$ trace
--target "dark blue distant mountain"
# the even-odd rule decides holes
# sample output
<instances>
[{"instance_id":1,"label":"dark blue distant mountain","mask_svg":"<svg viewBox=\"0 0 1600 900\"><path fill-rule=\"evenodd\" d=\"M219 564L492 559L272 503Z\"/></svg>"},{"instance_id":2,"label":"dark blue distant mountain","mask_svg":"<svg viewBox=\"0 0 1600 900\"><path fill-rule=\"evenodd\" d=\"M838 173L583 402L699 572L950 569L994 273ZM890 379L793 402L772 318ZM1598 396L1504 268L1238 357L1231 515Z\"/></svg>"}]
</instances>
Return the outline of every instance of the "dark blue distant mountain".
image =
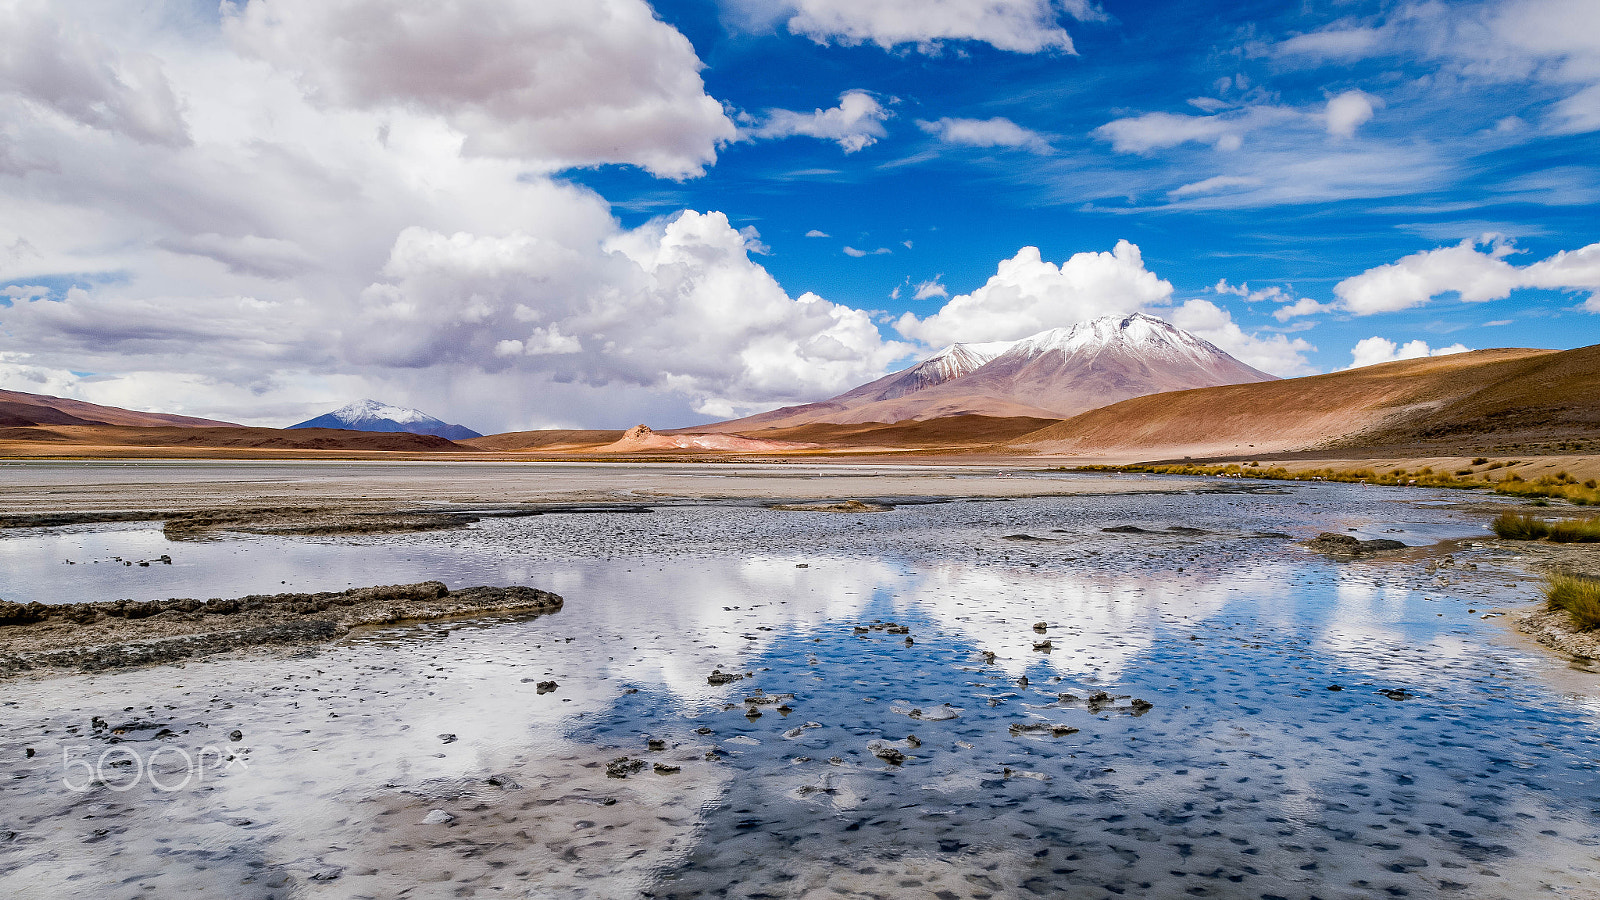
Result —
<instances>
[{"instance_id":1,"label":"dark blue distant mountain","mask_svg":"<svg viewBox=\"0 0 1600 900\"><path fill-rule=\"evenodd\" d=\"M398 407L367 399L352 403L334 411L288 427L292 429L319 428L375 432L402 432L433 435L453 440L481 437L479 433L460 425L449 424L414 409Z\"/></svg>"}]
</instances>

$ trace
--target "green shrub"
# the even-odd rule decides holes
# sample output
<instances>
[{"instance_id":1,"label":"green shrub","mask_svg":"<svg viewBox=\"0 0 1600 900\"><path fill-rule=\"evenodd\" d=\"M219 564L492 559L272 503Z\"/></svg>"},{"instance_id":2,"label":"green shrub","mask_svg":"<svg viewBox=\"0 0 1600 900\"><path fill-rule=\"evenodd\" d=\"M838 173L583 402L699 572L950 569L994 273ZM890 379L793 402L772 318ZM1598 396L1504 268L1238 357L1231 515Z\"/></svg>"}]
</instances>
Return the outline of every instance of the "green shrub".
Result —
<instances>
[{"instance_id":1,"label":"green shrub","mask_svg":"<svg viewBox=\"0 0 1600 900\"><path fill-rule=\"evenodd\" d=\"M1521 540L1538 540L1549 535L1549 526L1542 520L1534 516L1509 512L1503 512L1490 523L1490 527L1499 538Z\"/></svg>"},{"instance_id":2,"label":"green shrub","mask_svg":"<svg viewBox=\"0 0 1600 900\"><path fill-rule=\"evenodd\" d=\"M1568 613L1575 628L1581 631L1600 630L1600 581L1567 575L1548 575L1544 591L1549 608L1563 610Z\"/></svg>"}]
</instances>

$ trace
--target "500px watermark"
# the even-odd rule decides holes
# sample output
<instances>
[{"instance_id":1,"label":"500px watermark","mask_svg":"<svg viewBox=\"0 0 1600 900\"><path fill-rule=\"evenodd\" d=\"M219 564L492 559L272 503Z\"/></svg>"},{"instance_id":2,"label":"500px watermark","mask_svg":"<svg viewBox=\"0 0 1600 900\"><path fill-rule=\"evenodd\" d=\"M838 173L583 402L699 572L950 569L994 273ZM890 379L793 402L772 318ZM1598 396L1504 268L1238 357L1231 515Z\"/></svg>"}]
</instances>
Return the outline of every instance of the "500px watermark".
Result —
<instances>
[{"instance_id":1,"label":"500px watermark","mask_svg":"<svg viewBox=\"0 0 1600 900\"><path fill-rule=\"evenodd\" d=\"M62 785L70 791L85 793L97 787L119 792L129 791L144 781L160 792L176 792L202 782L207 775L222 770L247 767L242 755L229 749L208 745L192 752L175 746L162 745L145 754L124 745L117 745L104 749L97 758L84 758L73 754L96 749L88 746L67 746L62 749Z\"/></svg>"}]
</instances>

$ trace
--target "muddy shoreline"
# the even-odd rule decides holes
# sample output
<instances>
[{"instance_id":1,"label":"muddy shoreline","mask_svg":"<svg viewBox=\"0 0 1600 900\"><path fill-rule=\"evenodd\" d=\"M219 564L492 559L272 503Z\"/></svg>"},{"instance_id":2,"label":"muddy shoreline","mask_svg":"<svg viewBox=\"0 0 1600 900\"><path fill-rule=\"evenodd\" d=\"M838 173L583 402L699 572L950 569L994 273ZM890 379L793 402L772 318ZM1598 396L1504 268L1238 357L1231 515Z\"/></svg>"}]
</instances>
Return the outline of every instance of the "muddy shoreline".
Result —
<instances>
[{"instance_id":1,"label":"muddy shoreline","mask_svg":"<svg viewBox=\"0 0 1600 900\"><path fill-rule=\"evenodd\" d=\"M294 593L201 601L187 598L142 602L126 601L56 604L0 602L0 680L27 672L66 670L89 672L170 663L255 647L321 643L339 639L359 627L488 614L544 615L561 610L564 600L556 594L527 587L472 587L451 592L439 581L308 594Z\"/></svg>"}]
</instances>

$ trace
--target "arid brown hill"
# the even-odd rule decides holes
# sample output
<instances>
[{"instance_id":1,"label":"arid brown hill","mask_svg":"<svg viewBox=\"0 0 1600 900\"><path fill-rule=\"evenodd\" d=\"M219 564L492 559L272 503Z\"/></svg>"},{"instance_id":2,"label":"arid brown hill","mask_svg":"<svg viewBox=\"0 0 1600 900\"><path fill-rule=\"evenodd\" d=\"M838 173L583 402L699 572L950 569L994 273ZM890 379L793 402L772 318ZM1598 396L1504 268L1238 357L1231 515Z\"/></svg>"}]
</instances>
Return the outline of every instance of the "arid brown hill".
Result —
<instances>
[{"instance_id":1,"label":"arid brown hill","mask_svg":"<svg viewBox=\"0 0 1600 900\"><path fill-rule=\"evenodd\" d=\"M253 451L335 452L339 454L402 452L409 453L474 452L470 449L436 436L404 433L378 433L328 429L287 430L238 426L220 427L136 427L101 425L64 425L58 426L0 427L0 456L227 456L231 454L253 455Z\"/></svg>"},{"instance_id":2,"label":"arid brown hill","mask_svg":"<svg viewBox=\"0 0 1600 900\"><path fill-rule=\"evenodd\" d=\"M533 431L500 433L458 441L461 445L487 451L561 451L583 449L591 449L615 442L623 436L623 430L598 430L553 429Z\"/></svg>"},{"instance_id":3,"label":"arid brown hill","mask_svg":"<svg viewBox=\"0 0 1600 900\"><path fill-rule=\"evenodd\" d=\"M108 425L146 427L172 426L179 427L240 427L231 423L192 417L134 411L46 395L0 390L0 427L22 427L38 425Z\"/></svg>"},{"instance_id":4,"label":"arid brown hill","mask_svg":"<svg viewBox=\"0 0 1600 900\"><path fill-rule=\"evenodd\" d=\"M1079 415L1012 441L1015 450L1039 453L1148 459L1224 457L1302 450L1350 448L1447 448L1456 452L1478 448L1543 446L1600 439L1600 345L1573 350L1499 349L1396 362L1304 378L1207 388L1136 398Z\"/></svg>"}]
</instances>

